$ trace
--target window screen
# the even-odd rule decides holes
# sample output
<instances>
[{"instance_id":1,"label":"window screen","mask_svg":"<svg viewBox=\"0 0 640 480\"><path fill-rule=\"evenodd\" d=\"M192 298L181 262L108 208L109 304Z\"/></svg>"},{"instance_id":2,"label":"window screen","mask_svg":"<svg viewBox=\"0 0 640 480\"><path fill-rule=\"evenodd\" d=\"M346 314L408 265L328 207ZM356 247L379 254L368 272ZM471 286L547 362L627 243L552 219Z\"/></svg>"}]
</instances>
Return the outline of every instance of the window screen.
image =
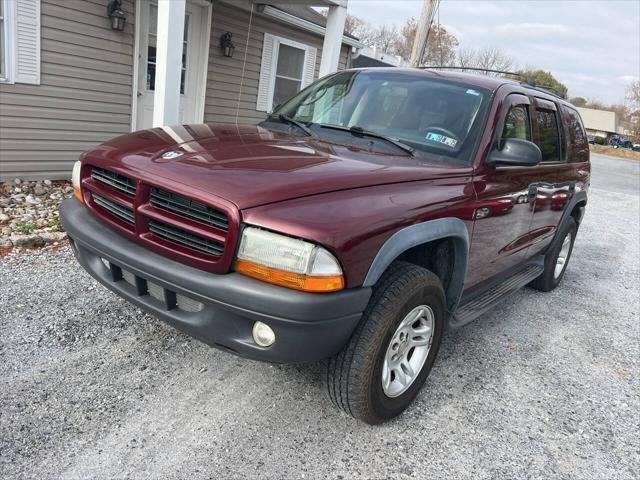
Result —
<instances>
[{"instance_id":1,"label":"window screen","mask_svg":"<svg viewBox=\"0 0 640 480\"><path fill-rule=\"evenodd\" d=\"M274 89L273 105L278 105L286 101L300 91L302 86L305 57L305 50L280 43L279 47Z\"/></svg>"}]
</instances>

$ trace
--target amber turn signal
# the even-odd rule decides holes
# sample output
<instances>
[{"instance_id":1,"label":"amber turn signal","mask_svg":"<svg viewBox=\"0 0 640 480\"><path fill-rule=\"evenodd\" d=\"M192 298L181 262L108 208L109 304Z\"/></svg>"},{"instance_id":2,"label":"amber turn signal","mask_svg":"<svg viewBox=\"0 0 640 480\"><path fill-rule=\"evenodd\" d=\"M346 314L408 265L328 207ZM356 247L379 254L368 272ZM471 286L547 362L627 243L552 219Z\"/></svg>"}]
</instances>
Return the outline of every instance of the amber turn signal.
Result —
<instances>
[{"instance_id":1,"label":"amber turn signal","mask_svg":"<svg viewBox=\"0 0 640 480\"><path fill-rule=\"evenodd\" d=\"M78 188L74 188L74 193L76 198L82 203L84 203L84 201L81 190Z\"/></svg>"},{"instance_id":2,"label":"amber turn signal","mask_svg":"<svg viewBox=\"0 0 640 480\"><path fill-rule=\"evenodd\" d=\"M76 198L82 203L84 203L84 201L81 189L81 171L82 165L80 161L76 161L73 167L71 179L74 192Z\"/></svg>"},{"instance_id":3,"label":"amber turn signal","mask_svg":"<svg viewBox=\"0 0 640 480\"><path fill-rule=\"evenodd\" d=\"M285 271L257 264L246 260L238 259L235 266L236 271L245 275L270 283L301 291L317 293L338 291L344 288L344 279L342 275L324 276L313 276L290 272Z\"/></svg>"}]
</instances>

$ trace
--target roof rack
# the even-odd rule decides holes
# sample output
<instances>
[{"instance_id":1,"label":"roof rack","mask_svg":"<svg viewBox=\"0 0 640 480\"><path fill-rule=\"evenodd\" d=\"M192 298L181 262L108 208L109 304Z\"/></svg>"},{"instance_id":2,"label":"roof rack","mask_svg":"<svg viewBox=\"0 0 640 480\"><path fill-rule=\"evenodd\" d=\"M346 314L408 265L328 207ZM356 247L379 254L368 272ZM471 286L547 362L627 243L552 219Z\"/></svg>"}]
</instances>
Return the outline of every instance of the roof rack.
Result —
<instances>
[{"instance_id":1,"label":"roof rack","mask_svg":"<svg viewBox=\"0 0 640 480\"><path fill-rule=\"evenodd\" d=\"M420 69L442 69L466 71L475 71L515 76L523 79L520 83L524 86L555 96L561 99L566 99L566 95L551 86L545 85L540 85L536 84L535 79L529 76L519 73L500 70L471 67L445 66L426 66L422 67L416 67Z\"/></svg>"},{"instance_id":2,"label":"roof rack","mask_svg":"<svg viewBox=\"0 0 640 480\"><path fill-rule=\"evenodd\" d=\"M566 100L566 94L558 90L551 86L543 85L536 85L534 81L534 84L525 83L524 85L535 90L543 92L564 100Z\"/></svg>"}]
</instances>

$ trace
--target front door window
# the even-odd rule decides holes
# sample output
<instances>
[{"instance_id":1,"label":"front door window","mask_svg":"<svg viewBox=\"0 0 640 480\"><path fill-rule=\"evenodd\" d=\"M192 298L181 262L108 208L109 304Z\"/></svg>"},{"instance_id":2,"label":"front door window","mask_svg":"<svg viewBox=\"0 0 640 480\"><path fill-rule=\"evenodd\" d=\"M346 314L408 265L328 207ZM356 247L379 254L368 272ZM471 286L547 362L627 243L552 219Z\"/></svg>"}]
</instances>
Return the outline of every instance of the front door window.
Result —
<instances>
[{"instance_id":1,"label":"front door window","mask_svg":"<svg viewBox=\"0 0 640 480\"><path fill-rule=\"evenodd\" d=\"M506 117L503 130L502 139L514 138L526 140L531 140L530 125L527 106L525 105L518 105L511 107Z\"/></svg>"},{"instance_id":2,"label":"front door window","mask_svg":"<svg viewBox=\"0 0 640 480\"><path fill-rule=\"evenodd\" d=\"M147 91L155 91L156 57L157 33L157 6L152 4L149 7L149 26L148 37L146 77L146 87ZM185 94L186 77L187 67L188 35L188 31L190 16L186 14L185 19L182 55L181 76L180 93Z\"/></svg>"}]
</instances>

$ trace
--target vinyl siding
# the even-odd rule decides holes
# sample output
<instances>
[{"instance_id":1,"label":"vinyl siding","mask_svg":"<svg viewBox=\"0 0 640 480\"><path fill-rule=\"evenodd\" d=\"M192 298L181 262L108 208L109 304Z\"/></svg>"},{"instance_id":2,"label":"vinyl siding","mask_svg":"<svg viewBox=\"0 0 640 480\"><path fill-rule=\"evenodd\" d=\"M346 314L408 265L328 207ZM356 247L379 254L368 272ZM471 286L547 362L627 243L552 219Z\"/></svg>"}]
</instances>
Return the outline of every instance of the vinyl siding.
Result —
<instances>
[{"instance_id":1,"label":"vinyl siding","mask_svg":"<svg viewBox=\"0 0 640 480\"><path fill-rule=\"evenodd\" d=\"M72 165L81 153L95 145L130 130L134 39L134 0L124 0L123 5L127 20L125 32L113 32L106 16L106 0L41 0L41 85L13 84L0 84L0 180L10 180L16 177L35 179L48 179L68 178Z\"/></svg>"},{"instance_id":2,"label":"vinyl siding","mask_svg":"<svg viewBox=\"0 0 640 480\"><path fill-rule=\"evenodd\" d=\"M212 9L212 25L205 105L205 122L236 123L236 109L238 114L237 121L242 124L257 123L266 117L265 113L256 110L263 41L265 32L290 39L317 48L316 65L314 79L318 78L322 49L323 39L319 36L276 21L257 12L253 14L251 30L247 43L247 35L250 13L216 1ZM227 31L232 32L235 49L233 58L224 57L219 46L220 36ZM350 47L343 45L340 58L339 69L347 68ZM246 60L243 82L242 75L246 51Z\"/></svg>"},{"instance_id":3,"label":"vinyl siding","mask_svg":"<svg viewBox=\"0 0 640 480\"><path fill-rule=\"evenodd\" d=\"M127 20L125 32L112 32L106 13L106 0L41 0L41 85L0 84L0 182L18 177L28 179L54 179L69 178L71 167L81 153L106 140L130 131L133 70L135 0L123 0L123 7ZM235 122L238 104L238 123L256 123L264 118L265 114L256 110L263 37L265 32L291 39L317 48L315 79L318 75L322 46L322 37L285 24L255 12L248 44L242 93L239 97L250 12L216 1L212 8L212 28L205 105L205 122ZM227 31L232 32L236 48L233 59L222 56L219 46L220 36ZM349 61L349 47L343 46L340 59L340 69L346 68Z\"/></svg>"}]
</instances>

